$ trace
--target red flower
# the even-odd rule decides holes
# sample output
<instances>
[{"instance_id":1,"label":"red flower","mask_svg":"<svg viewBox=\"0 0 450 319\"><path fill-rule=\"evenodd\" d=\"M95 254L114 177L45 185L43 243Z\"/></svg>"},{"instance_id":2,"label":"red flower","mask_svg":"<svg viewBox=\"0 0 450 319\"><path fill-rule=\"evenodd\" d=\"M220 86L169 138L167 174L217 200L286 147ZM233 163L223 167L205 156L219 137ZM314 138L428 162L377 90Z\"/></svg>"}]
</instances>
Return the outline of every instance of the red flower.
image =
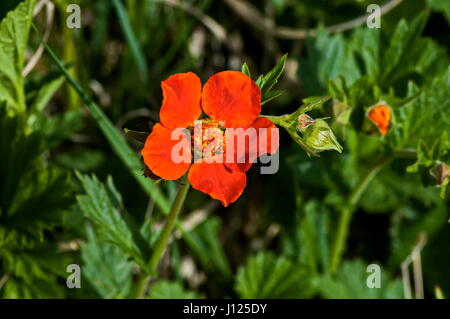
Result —
<instances>
[{"instance_id":1,"label":"red flower","mask_svg":"<svg viewBox=\"0 0 450 319\"><path fill-rule=\"evenodd\" d=\"M246 185L246 173L254 159L260 155L267 153L271 154L278 149L278 134L275 138L274 146L270 145L272 128L276 128L274 124L265 118L259 118L261 107L261 93L259 87L247 76L241 72L231 71L226 71L215 74L207 81L202 90L200 79L193 73L183 73L174 75L162 82L163 102L160 112L160 123L155 125L152 132L146 141L142 154L145 163L153 173L167 180L175 180L181 177L189 170L188 177L192 187L209 195L213 198L221 201L224 206L237 200L242 193ZM255 128L258 134L249 138L249 142L245 147L245 161L240 153L236 152L235 148L227 150L226 143L240 135L231 134L232 130L238 128ZM188 147L190 151L186 156L188 160L177 164L172 158L174 147ZM172 131L180 128L188 128L189 132L195 134L192 141L187 134L182 135L176 140L171 139ZM209 134L209 129L214 129L219 132L223 132L224 139ZM205 118L200 121L196 121L202 115L202 110L210 118ZM233 163L222 159L227 158L227 154L234 159ZM259 134L259 128L268 128L266 132ZM203 158L197 159L195 155L202 152ZM196 134L200 129L203 135L199 138ZM195 160L192 164L192 154ZM240 156L240 163L236 162Z\"/></svg>"},{"instance_id":2,"label":"red flower","mask_svg":"<svg viewBox=\"0 0 450 319\"><path fill-rule=\"evenodd\" d=\"M368 112L368 117L378 128L381 135L384 136L387 134L390 125L391 117L391 108L388 106L384 104L379 104L370 108Z\"/></svg>"}]
</instances>

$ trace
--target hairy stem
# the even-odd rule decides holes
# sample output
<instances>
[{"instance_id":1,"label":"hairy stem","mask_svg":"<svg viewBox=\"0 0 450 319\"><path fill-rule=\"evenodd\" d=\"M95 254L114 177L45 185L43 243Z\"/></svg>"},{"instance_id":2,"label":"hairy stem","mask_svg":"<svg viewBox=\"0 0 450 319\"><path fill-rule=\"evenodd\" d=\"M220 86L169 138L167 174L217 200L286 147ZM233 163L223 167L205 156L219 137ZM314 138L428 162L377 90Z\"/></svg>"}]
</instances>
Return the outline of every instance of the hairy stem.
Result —
<instances>
[{"instance_id":1,"label":"hairy stem","mask_svg":"<svg viewBox=\"0 0 450 319\"><path fill-rule=\"evenodd\" d=\"M330 268L332 273L335 273L340 263L345 246L347 238L352 215L356 208L360 198L370 183L384 165L391 160L391 157L384 157L374 162L367 172L362 176L353 189L348 199L348 204L343 210L339 218L337 232L336 230L335 239L332 246L331 255Z\"/></svg>"},{"instance_id":2,"label":"hairy stem","mask_svg":"<svg viewBox=\"0 0 450 319\"><path fill-rule=\"evenodd\" d=\"M170 211L163 229L156 243L152 254L148 264L148 268L151 274L143 276L138 280L136 291L135 297L140 299L144 297L146 292L146 288L151 277L156 271L159 263L163 254L167 247L172 233L177 223L177 218L182 208L187 194L190 186L190 184L186 177L182 181L183 185L179 188L175 199L171 207Z\"/></svg>"}]
</instances>

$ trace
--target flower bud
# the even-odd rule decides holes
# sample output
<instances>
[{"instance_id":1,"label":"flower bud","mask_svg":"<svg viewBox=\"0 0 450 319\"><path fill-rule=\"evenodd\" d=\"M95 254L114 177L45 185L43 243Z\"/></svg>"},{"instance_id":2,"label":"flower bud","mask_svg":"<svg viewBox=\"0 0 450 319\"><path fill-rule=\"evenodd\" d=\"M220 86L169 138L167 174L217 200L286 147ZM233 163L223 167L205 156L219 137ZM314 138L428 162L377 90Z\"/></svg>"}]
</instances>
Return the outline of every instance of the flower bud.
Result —
<instances>
[{"instance_id":1,"label":"flower bud","mask_svg":"<svg viewBox=\"0 0 450 319\"><path fill-rule=\"evenodd\" d=\"M302 132L304 141L307 146L316 152L319 152L327 150L335 150L339 152L342 152L342 147L337 140L331 129L325 120L321 119L317 119L314 124L309 126Z\"/></svg>"},{"instance_id":2,"label":"flower bud","mask_svg":"<svg viewBox=\"0 0 450 319\"><path fill-rule=\"evenodd\" d=\"M391 115L392 111L390 107L384 103L380 103L371 107L370 107L367 113L367 116L372 123L376 125L381 135L384 136L388 133L388 130L390 125L391 119Z\"/></svg>"},{"instance_id":3,"label":"flower bud","mask_svg":"<svg viewBox=\"0 0 450 319\"><path fill-rule=\"evenodd\" d=\"M303 113L299 115L297 121L297 129L301 131L305 130L307 128L311 125L315 123L315 120L305 113Z\"/></svg>"}]
</instances>

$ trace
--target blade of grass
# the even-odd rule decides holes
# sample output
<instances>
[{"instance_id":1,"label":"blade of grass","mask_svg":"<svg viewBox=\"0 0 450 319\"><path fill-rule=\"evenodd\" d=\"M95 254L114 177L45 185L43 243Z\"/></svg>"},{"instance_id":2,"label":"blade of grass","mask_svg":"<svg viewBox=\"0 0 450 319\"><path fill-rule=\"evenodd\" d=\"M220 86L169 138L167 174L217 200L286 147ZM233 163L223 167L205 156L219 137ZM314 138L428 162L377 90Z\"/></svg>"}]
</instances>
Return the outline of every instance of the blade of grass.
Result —
<instances>
[{"instance_id":1,"label":"blade of grass","mask_svg":"<svg viewBox=\"0 0 450 319\"><path fill-rule=\"evenodd\" d=\"M144 177L142 173L142 167L143 165L135 153L126 142L124 138L107 117L101 109L71 75L63 63L49 46L43 42L47 52L60 70L66 78L69 83L79 95L81 99L85 102L89 111L110 144L113 150L148 195L153 198L158 206L164 213L168 213L170 209L169 203L165 196L154 182L149 179ZM36 31L38 32L37 28L35 27Z\"/></svg>"},{"instance_id":2,"label":"blade of grass","mask_svg":"<svg viewBox=\"0 0 450 319\"><path fill-rule=\"evenodd\" d=\"M121 1L122 0L113 0L113 5L119 20L122 30L130 48L132 54L136 62L141 80L146 81L148 74L148 66L141 48L132 28L128 15Z\"/></svg>"}]
</instances>

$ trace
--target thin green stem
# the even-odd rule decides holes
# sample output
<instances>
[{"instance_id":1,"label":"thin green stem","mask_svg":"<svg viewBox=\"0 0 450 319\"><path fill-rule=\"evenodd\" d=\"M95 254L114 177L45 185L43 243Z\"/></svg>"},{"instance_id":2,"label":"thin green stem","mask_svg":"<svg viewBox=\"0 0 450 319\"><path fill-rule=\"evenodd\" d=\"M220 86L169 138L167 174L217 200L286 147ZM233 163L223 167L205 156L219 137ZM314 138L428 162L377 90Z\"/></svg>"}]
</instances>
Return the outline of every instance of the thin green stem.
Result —
<instances>
[{"instance_id":1,"label":"thin green stem","mask_svg":"<svg viewBox=\"0 0 450 319\"><path fill-rule=\"evenodd\" d=\"M177 194L172 205L168 216L163 229L156 243L152 254L148 264L149 275L142 276L139 280L137 284L136 292L135 296L140 299L144 297L146 290L147 285L153 274L156 273L157 267L160 261L162 256L168 245L173 230L177 224L177 219L180 212L182 208L187 194L190 186L190 184L186 177L182 181L183 184L178 190Z\"/></svg>"},{"instance_id":2,"label":"thin green stem","mask_svg":"<svg viewBox=\"0 0 450 319\"><path fill-rule=\"evenodd\" d=\"M331 273L335 273L340 263L347 239L351 218L357 206L357 204L361 196L367 188L367 187L383 166L393 158L391 157L383 157L375 162L366 173L362 176L353 189L348 199L348 204L343 210L339 218L338 226L332 248L330 265Z\"/></svg>"}]
</instances>

